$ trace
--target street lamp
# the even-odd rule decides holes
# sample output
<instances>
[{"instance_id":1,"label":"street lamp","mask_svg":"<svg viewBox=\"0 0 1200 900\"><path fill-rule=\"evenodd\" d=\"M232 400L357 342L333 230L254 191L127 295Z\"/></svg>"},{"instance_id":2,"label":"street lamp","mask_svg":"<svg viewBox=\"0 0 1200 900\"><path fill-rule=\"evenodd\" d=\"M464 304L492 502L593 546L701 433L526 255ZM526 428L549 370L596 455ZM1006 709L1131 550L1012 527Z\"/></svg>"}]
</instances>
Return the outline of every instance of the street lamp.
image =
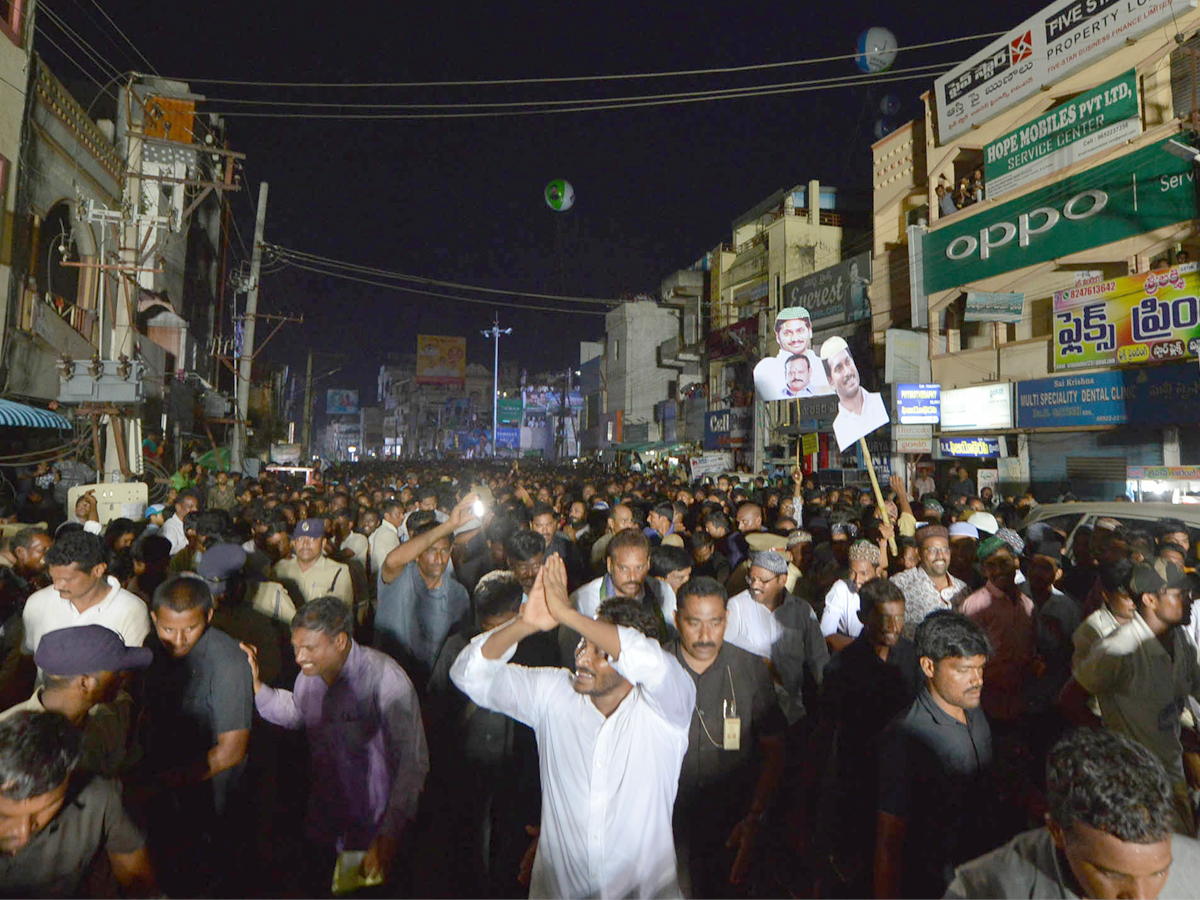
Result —
<instances>
[{"instance_id":1,"label":"street lamp","mask_svg":"<svg viewBox=\"0 0 1200 900\"><path fill-rule=\"evenodd\" d=\"M491 442L491 458L496 459L496 435L498 415L498 356L499 336L512 334L512 328L500 329L498 325L498 312L494 316L493 326L489 329L482 330L481 334L486 337L492 337L494 341L494 380L492 396L493 400L493 416Z\"/></svg>"}]
</instances>

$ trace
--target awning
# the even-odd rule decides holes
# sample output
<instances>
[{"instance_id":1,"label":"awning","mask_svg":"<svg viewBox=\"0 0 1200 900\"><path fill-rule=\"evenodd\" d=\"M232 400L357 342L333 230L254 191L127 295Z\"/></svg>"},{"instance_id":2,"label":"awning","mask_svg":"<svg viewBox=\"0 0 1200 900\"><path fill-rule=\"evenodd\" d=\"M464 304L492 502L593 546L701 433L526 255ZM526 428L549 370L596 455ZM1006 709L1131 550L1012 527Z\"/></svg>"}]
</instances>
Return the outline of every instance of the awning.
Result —
<instances>
[{"instance_id":1,"label":"awning","mask_svg":"<svg viewBox=\"0 0 1200 900\"><path fill-rule=\"evenodd\" d=\"M0 399L0 427L18 427L65 430L70 430L74 426L64 417L57 413L9 400Z\"/></svg>"}]
</instances>

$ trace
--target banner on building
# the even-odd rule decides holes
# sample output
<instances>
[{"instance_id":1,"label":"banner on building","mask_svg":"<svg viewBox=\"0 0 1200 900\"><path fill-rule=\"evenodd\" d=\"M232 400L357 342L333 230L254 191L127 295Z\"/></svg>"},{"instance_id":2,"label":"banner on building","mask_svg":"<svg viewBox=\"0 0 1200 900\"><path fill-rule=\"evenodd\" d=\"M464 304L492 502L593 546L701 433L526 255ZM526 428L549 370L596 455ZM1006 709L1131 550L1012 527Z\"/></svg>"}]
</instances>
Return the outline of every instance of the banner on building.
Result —
<instances>
[{"instance_id":1,"label":"banner on building","mask_svg":"<svg viewBox=\"0 0 1200 900\"><path fill-rule=\"evenodd\" d=\"M1138 106L1136 72L1132 70L1067 101L986 146L984 171L987 199L993 200L1013 190L1117 145L1138 135L1141 130Z\"/></svg>"},{"instance_id":2,"label":"banner on building","mask_svg":"<svg viewBox=\"0 0 1200 900\"><path fill-rule=\"evenodd\" d=\"M496 449L518 449L520 444L520 427L497 427L495 434Z\"/></svg>"},{"instance_id":3,"label":"banner on building","mask_svg":"<svg viewBox=\"0 0 1200 900\"><path fill-rule=\"evenodd\" d=\"M1066 375L1017 383L1017 427L1023 429L1129 425L1175 425L1196 422L1196 410L1200 408L1200 373L1194 365L1171 365L1086 374Z\"/></svg>"},{"instance_id":4,"label":"banner on building","mask_svg":"<svg viewBox=\"0 0 1200 900\"><path fill-rule=\"evenodd\" d=\"M440 385L461 388L465 383L466 349L466 338L457 336L417 335L416 383L420 384Z\"/></svg>"},{"instance_id":5,"label":"banner on building","mask_svg":"<svg viewBox=\"0 0 1200 900\"><path fill-rule=\"evenodd\" d=\"M519 425L522 419L523 407L522 397L515 398L497 398L497 423L503 425Z\"/></svg>"},{"instance_id":6,"label":"banner on building","mask_svg":"<svg viewBox=\"0 0 1200 900\"><path fill-rule=\"evenodd\" d=\"M359 407L359 396L357 390L339 389L331 389L326 391L326 399L325 410L328 415L354 415L358 413Z\"/></svg>"},{"instance_id":7,"label":"banner on building","mask_svg":"<svg viewBox=\"0 0 1200 900\"><path fill-rule=\"evenodd\" d=\"M865 252L855 257L785 284L784 289L785 306L806 308L813 323L832 324L828 320L839 322L854 322L870 317L870 301L867 290L872 278L871 253Z\"/></svg>"},{"instance_id":8,"label":"banner on building","mask_svg":"<svg viewBox=\"0 0 1200 900\"><path fill-rule=\"evenodd\" d=\"M716 475L733 470L733 463L731 454L727 452L706 452L690 460L690 468L692 480L699 480L707 476Z\"/></svg>"},{"instance_id":9,"label":"banner on building","mask_svg":"<svg viewBox=\"0 0 1200 900\"><path fill-rule=\"evenodd\" d=\"M709 450L740 448L748 446L753 435L753 407L739 407L710 411L705 414L704 449Z\"/></svg>"},{"instance_id":10,"label":"banner on building","mask_svg":"<svg viewBox=\"0 0 1200 900\"><path fill-rule=\"evenodd\" d=\"M1007 429L1013 427L1012 400L1012 382L994 384L942 391L941 412L942 431Z\"/></svg>"},{"instance_id":11,"label":"banner on building","mask_svg":"<svg viewBox=\"0 0 1200 900\"><path fill-rule=\"evenodd\" d=\"M1200 347L1200 274L1197 263L1185 263L1169 269L1119 278L1057 292L1054 296L1054 371L1149 362L1161 362L1195 357Z\"/></svg>"},{"instance_id":12,"label":"banner on building","mask_svg":"<svg viewBox=\"0 0 1200 900\"><path fill-rule=\"evenodd\" d=\"M1154 28L1166 25L1195 10L1195 0L1057 0L934 82L939 142L943 143L980 125L1002 111L1058 82L1070 73L1094 63Z\"/></svg>"},{"instance_id":13,"label":"banner on building","mask_svg":"<svg viewBox=\"0 0 1200 900\"><path fill-rule=\"evenodd\" d=\"M968 291L966 295L964 322L1020 322L1023 313L1025 296L1022 292L980 292Z\"/></svg>"},{"instance_id":14,"label":"banner on building","mask_svg":"<svg viewBox=\"0 0 1200 900\"><path fill-rule=\"evenodd\" d=\"M966 285L981 279L1041 263L1198 217L1195 172L1191 160L1173 156L1165 151L1163 140L1020 197L926 234L923 257L925 290L932 293Z\"/></svg>"}]
</instances>

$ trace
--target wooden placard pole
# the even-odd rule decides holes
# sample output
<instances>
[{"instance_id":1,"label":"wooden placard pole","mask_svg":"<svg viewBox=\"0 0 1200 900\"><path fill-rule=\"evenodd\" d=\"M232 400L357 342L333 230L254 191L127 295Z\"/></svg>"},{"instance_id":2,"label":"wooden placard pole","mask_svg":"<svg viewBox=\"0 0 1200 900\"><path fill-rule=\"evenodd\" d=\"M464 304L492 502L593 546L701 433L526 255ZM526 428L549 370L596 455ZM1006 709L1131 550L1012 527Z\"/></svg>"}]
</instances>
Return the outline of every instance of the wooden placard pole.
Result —
<instances>
[{"instance_id":1,"label":"wooden placard pole","mask_svg":"<svg viewBox=\"0 0 1200 900\"><path fill-rule=\"evenodd\" d=\"M801 468L801 461L803 437L799 430L801 418L801 406L799 402L799 398L795 398L796 416L796 434L797 438L796 455L796 467Z\"/></svg>"},{"instance_id":2,"label":"wooden placard pole","mask_svg":"<svg viewBox=\"0 0 1200 900\"><path fill-rule=\"evenodd\" d=\"M880 514L885 523L889 521L883 497L874 468L871 454L864 436L859 438L859 442ZM889 547L893 557L899 555L894 535L889 540Z\"/></svg>"}]
</instances>

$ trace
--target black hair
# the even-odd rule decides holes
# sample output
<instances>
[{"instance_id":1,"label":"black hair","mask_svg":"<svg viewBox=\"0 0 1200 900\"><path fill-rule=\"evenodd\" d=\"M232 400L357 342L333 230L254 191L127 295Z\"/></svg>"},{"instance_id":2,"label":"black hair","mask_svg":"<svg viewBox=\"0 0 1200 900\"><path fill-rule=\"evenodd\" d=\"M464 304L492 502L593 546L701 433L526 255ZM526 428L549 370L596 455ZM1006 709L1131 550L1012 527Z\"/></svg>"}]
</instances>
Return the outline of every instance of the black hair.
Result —
<instances>
[{"instance_id":1,"label":"black hair","mask_svg":"<svg viewBox=\"0 0 1200 900\"><path fill-rule=\"evenodd\" d=\"M1186 534L1190 537L1190 533L1186 525L1180 520L1176 518L1160 518L1156 524L1156 529L1159 536L1179 532Z\"/></svg>"},{"instance_id":2,"label":"black hair","mask_svg":"<svg viewBox=\"0 0 1200 900\"><path fill-rule=\"evenodd\" d=\"M437 527L439 523L433 511L418 510L410 515L407 521L407 529L410 540Z\"/></svg>"},{"instance_id":3,"label":"black hair","mask_svg":"<svg viewBox=\"0 0 1200 900\"><path fill-rule=\"evenodd\" d=\"M177 492L173 505L177 506L185 499L190 497L196 501L198 507L202 506L199 491L191 488L186 488Z\"/></svg>"},{"instance_id":4,"label":"black hair","mask_svg":"<svg viewBox=\"0 0 1200 900\"><path fill-rule=\"evenodd\" d=\"M151 612L157 612L164 607L180 614L199 607L207 613L215 607L211 591L206 582L192 574L183 574L171 577L158 586L153 593L150 606Z\"/></svg>"},{"instance_id":5,"label":"black hair","mask_svg":"<svg viewBox=\"0 0 1200 900\"><path fill-rule=\"evenodd\" d=\"M515 531L516 527L510 518L503 516L494 516L490 522L485 526L484 531L485 538L488 543L503 543L509 535Z\"/></svg>"},{"instance_id":6,"label":"black hair","mask_svg":"<svg viewBox=\"0 0 1200 900\"><path fill-rule=\"evenodd\" d=\"M379 510L381 517L398 509L403 511L405 503L395 497L384 499L380 505Z\"/></svg>"},{"instance_id":7,"label":"black hair","mask_svg":"<svg viewBox=\"0 0 1200 900\"><path fill-rule=\"evenodd\" d=\"M723 606L727 605L728 593L725 587L716 579L706 576L694 576L682 585L676 595L677 601L677 609L682 609L686 600L694 596L699 597L720 597Z\"/></svg>"},{"instance_id":8,"label":"black hair","mask_svg":"<svg viewBox=\"0 0 1200 900\"><path fill-rule=\"evenodd\" d=\"M967 658L981 655L987 658L991 653L990 642L981 627L965 615L951 610L937 610L927 616L916 629L915 641L919 658L928 657L936 664L947 658Z\"/></svg>"},{"instance_id":9,"label":"black hair","mask_svg":"<svg viewBox=\"0 0 1200 900\"><path fill-rule=\"evenodd\" d=\"M675 506L673 502L669 501L661 501L653 505L649 511L668 519L672 521L675 514Z\"/></svg>"},{"instance_id":10,"label":"black hair","mask_svg":"<svg viewBox=\"0 0 1200 900\"><path fill-rule=\"evenodd\" d=\"M48 536L46 530L38 527L27 527L19 530L12 535L8 541L8 548L14 552L19 549L29 550L35 538L39 536Z\"/></svg>"},{"instance_id":11,"label":"black hair","mask_svg":"<svg viewBox=\"0 0 1200 900\"><path fill-rule=\"evenodd\" d=\"M235 536L232 517L227 511L219 509L212 509L200 513L197 519L195 528L197 537L207 544L228 543L233 543Z\"/></svg>"},{"instance_id":12,"label":"black hair","mask_svg":"<svg viewBox=\"0 0 1200 900\"><path fill-rule=\"evenodd\" d=\"M160 534L155 533L145 535L131 546L132 555L135 560L143 562L149 565L160 564L165 568L170 559L171 542Z\"/></svg>"},{"instance_id":13,"label":"black hair","mask_svg":"<svg viewBox=\"0 0 1200 900\"><path fill-rule=\"evenodd\" d=\"M548 514L553 515L557 521L557 514L551 505L545 503L539 502L534 504L530 511L531 521L542 515Z\"/></svg>"},{"instance_id":14,"label":"black hair","mask_svg":"<svg viewBox=\"0 0 1200 900\"><path fill-rule=\"evenodd\" d=\"M1161 556L1164 551L1172 550L1181 554L1186 560L1187 551L1181 546L1174 542L1164 541L1160 541L1157 550L1157 555Z\"/></svg>"},{"instance_id":15,"label":"black hair","mask_svg":"<svg viewBox=\"0 0 1200 900\"><path fill-rule=\"evenodd\" d=\"M884 603L905 602L905 597L901 589L887 578L877 577L869 580L860 588L858 594L861 618L865 619L870 616L876 606Z\"/></svg>"},{"instance_id":16,"label":"black hair","mask_svg":"<svg viewBox=\"0 0 1200 900\"><path fill-rule=\"evenodd\" d=\"M715 541L707 532L702 529L698 529L691 534L691 545L693 549L708 547L714 545Z\"/></svg>"},{"instance_id":17,"label":"black hair","mask_svg":"<svg viewBox=\"0 0 1200 900\"><path fill-rule=\"evenodd\" d=\"M608 559L614 559L618 550L633 549L639 549L649 557L650 545L648 538L639 530L634 528L630 528L619 532L612 537L607 546L606 555Z\"/></svg>"},{"instance_id":18,"label":"black hair","mask_svg":"<svg viewBox=\"0 0 1200 900\"><path fill-rule=\"evenodd\" d=\"M1098 568L1098 575L1102 588L1109 593L1120 590L1129 591L1129 583L1133 573L1134 565L1133 561L1125 556L1120 558L1102 561Z\"/></svg>"},{"instance_id":19,"label":"black hair","mask_svg":"<svg viewBox=\"0 0 1200 900\"><path fill-rule=\"evenodd\" d=\"M1110 729L1080 728L1061 739L1048 753L1046 768L1047 800L1051 817L1068 833L1078 822L1126 842L1146 844L1162 841L1171 836L1173 810L1171 782L1162 764L1154 754L1140 744Z\"/></svg>"},{"instance_id":20,"label":"black hair","mask_svg":"<svg viewBox=\"0 0 1200 900\"><path fill-rule=\"evenodd\" d=\"M517 612L520 609L523 597L522 585L512 575L494 575L485 579L477 586L474 597L474 602L477 620L481 625L486 619Z\"/></svg>"},{"instance_id":21,"label":"black hair","mask_svg":"<svg viewBox=\"0 0 1200 900\"><path fill-rule=\"evenodd\" d=\"M354 625L350 609L343 601L334 596L323 596L304 604L297 612L291 623L292 632L303 629L320 632L332 640L340 634L352 635Z\"/></svg>"},{"instance_id":22,"label":"black hair","mask_svg":"<svg viewBox=\"0 0 1200 900\"><path fill-rule=\"evenodd\" d=\"M544 553L547 549L544 537L539 533L527 528L523 528L512 531L505 539L504 543L505 557L512 562L525 562L531 560L540 553Z\"/></svg>"},{"instance_id":23,"label":"black hair","mask_svg":"<svg viewBox=\"0 0 1200 900\"><path fill-rule=\"evenodd\" d=\"M729 519L723 511L719 509L712 509L705 517L705 524L711 523L716 527L722 529L727 533L732 530L731 524Z\"/></svg>"},{"instance_id":24,"label":"black hair","mask_svg":"<svg viewBox=\"0 0 1200 900\"><path fill-rule=\"evenodd\" d=\"M20 802L48 793L61 785L79 763L82 755L81 732L59 713L22 711L0 722L0 794L9 800Z\"/></svg>"},{"instance_id":25,"label":"black hair","mask_svg":"<svg viewBox=\"0 0 1200 900\"><path fill-rule=\"evenodd\" d=\"M267 536L279 533L285 533L290 537L293 527L283 515L273 515L267 521Z\"/></svg>"},{"instance_id":26,"label":"black hair","mask_svg":"<svg viewBox=\"0 0 1200 900\"><path fill-rule=\"evenodd\" d=\"M662 578L676 571L691 568L694 564L691 555L681 547L669 546L659 546L652 548L650 555L650 574L656 577Z\"/></svg>"},{"instance_id":27,"label":"black hair","mask_svg":"<svg viewBox=\"0 0 1200 900\"><path fill-rule=\"evenodd\" d=\"M89 571L97 565L109 563L108 548L100 536L88 533L81 529L60 534L44 556L46 566L64 566L75 563L81 571Z\"/></svg>"},{"instance_id":28,"label":"black hair","mask_svg":"<svg viewBox=\"0 0 1200 900\"><path fill-rule=\"evenodd\" d=\"M129 518L120 517L111 520L104 529L104 540L110 551L115 549L114 545L119 538L126 534L137 534L137 527L133 521Z\"/></svg>"},{"instance_id":29,"label":"black hair","mask_svg":"<svg viewBox=\"0 0 1200 900\"><path fill-rule=\"evenodd\" d=\"M637 601L615 596L603 602L596 613L596 618L615 625L633 628L647 637L662 643L665 636L660 611Z\"/></svg>"},{"instance_id":30,"label":"black hair","mask_svg":"<svg viewBox=\"0 0 1200 900\"><path fill-rule=\"evenodd\" d=\"M436 486L432 485L418 487L415 493L418 503L422 500L433 498L436 501L440 502L439 492Z\"/></svg>"}]
</instances>

